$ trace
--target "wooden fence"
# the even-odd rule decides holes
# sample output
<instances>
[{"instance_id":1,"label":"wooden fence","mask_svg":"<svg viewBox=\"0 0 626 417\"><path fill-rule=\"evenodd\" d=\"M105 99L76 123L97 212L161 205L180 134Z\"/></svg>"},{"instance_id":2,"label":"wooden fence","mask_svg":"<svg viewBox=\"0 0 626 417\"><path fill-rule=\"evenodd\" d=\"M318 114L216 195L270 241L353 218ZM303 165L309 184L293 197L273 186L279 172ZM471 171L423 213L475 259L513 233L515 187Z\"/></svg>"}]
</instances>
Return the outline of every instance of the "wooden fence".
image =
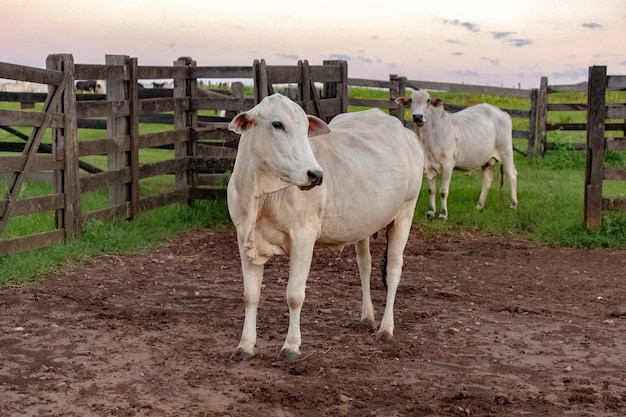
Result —
<instances>
[{"instance_id":1,"label":"wooden fence","mask_svg":"<svg viewBox=\"0 0 626 417\"><path fill-rule=\"evenodd\" d=\"M626 90L626 76L607 76L607 70L605 66L594 66L589 69L588 96L588 101L585 184L584 211L584 218L585 226L589 229L595 229L602 226L602 211L626 211L626 198L617 198L611 199L603 197L603 181L626 181L626 167L615 167L607 166L605 162L605 150L614 151L626 151L626 103L606 103L607 91ZM607 120L621 119L619 125L625 137L604 137L608 126Z\"/></svg>"},{"instance_id":2,"label":"wooden fence","mask_svg":"<svg viewBox=\"0 0 626 417\"><path fill-rule=\"evenodd\" d=\"M606 123L605 119L623 118L623 105L597 105L604 96L598 91L624 89L624 78L595 75L589 86L589 104L549 104L548 99L550 93L572 91L582 86L549 86L543 78L539 89L527 90L410 80L392 74L388 81L347 78L347 64L342 61L326 61L319 67L302 60L295 66L269 66L261 59L249 67L199 67L191 58L181 57L171 66L140 66L135 57L108 55L104 65L74 64L72 55L50 55L45 70L0 62L0 77L48 85L48 93L0 93L0 102L17 101L24 103L22 111L0 110L0 127L23 139L22 143L0 142L0 151L21 151L20 156L0 156L0 178L7 177L6 191L0 203L0 237L10 217L43 212L54 212L54 229L33 235L0 239L0 256L50 246L63 240L80 238L83 224L93 220L107 222L119 219L132 219L140 213L177 202L225 197L225 173L232 169L239 137L227 129L227 124L237 112L250 109L264 97L281 89L310 113L327 120L353 106L380 108L401 119L407 127L412 127L412 120L405 120L405 110L393 100L412 88L530 99L526 110L505 109L512 117L528 120L528 130L514 131L512 137L528 141L526 156L534 157L536 130L539 137L538 153L542 156L551 145L545 140L547 131L559 129L575 130L599 127L587 131L588 163L585 202L585 225L597 228L603 210L625 209L626 201L602 198L602 180L625 179L624 170L603 166L603 149L624 150L624 138L604 139L604 130L624 130L624 123ZM21 199L20 191L27 175L36 172L50 172L54 191L49 195ZM587 124L547 124L548 112L580 110L594 109ZM107 94L75 94L75 79L106 79ZM377 100L348 97L348 86L389 90L389 99ZM146 196L143 182L164 175L175 178L169 190ZM108 192L108 203L102 207L87 209L81 206L81 199L87 192ZM200 79L222 79L232 86L229 91L210 91L198 87ZM173 88L143 89L140 80L173 79ZM170 149L163 161L146 161L141 157L145 149ZM79 136L79 128L106 130L102 138L85 140ZM254 97L245 97L240 79L253 79ZM88 163L85 158L106 155L106 170ZM139 127L148 124L166 126L144 134ZM29 136L11 126L34 128ZM51 143L41 143L47 129L51 132ZM42 111L30 111L34 103L42 103ZM465 107L446 104L449 110L457 111Z\"/></svg>"},{"instance_id":3,"label":"wooden fence","mask_svg":"<svg viewBox=\"0 0 626 417\"><path fill-rule=\"evenodd\" d=\"M11 217L49 212L54 215L54 230L0 240L0 256L49 246L66 239L79 239L84 222L132 219L140 213L177 202L226 197L224 188L214 186L224 182L224 172L231 169L235 158L238 136L227 130L228 117L206 116L207 111L226 111L226 115L250 109L278 83L294 83L298 85L295 99L311 113L325 119L346 111L347 69L345 63L328 62L321 66L311 66L305 61L291 67L267 66L264 61L256 61L252 67L200 67L189 57L180 58L171 66L139 66L135 57L107 55L105 65L74 64L72 55L50 55L45 70L0 62L0 78L47 84L49 94L28 93L20 97L20 101L43 102L43 111L0 110L0 125L24 136L11 126L34 128L18 156L0 156L0 175L7 178L6 190L0 204L0 237ZM253 78L256 98L244 98L242 84L233 83L233 91L224 94L198 89L198 79L240 79ZM20 192L26 176L41 171L51 172L54 192L49 195L21 199ZM77 95L74 91L75 79L106 79L106 95L93 94ZM152 178L165 175L174 177L173 185L167 191L145 196L143 183ZM80 205L84 194L103 190L108 193L108 203L103 207L88 210ZM141 79L173 79L173 89L141 89ZM162 160L152 162L143 160L142 150L155 148L173 150ZM107 129L102 138L82 140L78 136L78 127L92 129ZM106 154L106 170L89 165L83 159ZM140 123L167 124L163 130L140 133ZM51 131L51 144L41 144L46 130ZM0 101L10 100L13 93L0 93ZM20 145L14 143L7 147L14 149ZM323 86L321 91L314 87L318 84Z\"/></svg>"}]
</instances>

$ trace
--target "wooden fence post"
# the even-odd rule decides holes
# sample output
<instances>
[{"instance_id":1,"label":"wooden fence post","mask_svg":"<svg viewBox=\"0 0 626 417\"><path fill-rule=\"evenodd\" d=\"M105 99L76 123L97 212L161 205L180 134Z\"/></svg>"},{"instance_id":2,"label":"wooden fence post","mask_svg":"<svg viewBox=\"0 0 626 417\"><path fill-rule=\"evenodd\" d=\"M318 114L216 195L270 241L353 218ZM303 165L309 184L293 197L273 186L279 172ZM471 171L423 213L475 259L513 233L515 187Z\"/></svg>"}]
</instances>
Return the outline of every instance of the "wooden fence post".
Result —
<instances>
[{"instance_id":1,"label":"wooden fence post","mask_svg":"<svg viewBox=\"0 0 626 417\"><path fill-rule=\"evenodd\" d=\"M256 105L268 95L269 86L268 81L267 66L265 60L260 60L262 61L255 60L253 64L254 90L254 104Z\"/></svg>"},{"instance_id":2,"label":"wooden fence post","mask_svg":"<svg viewBox=\"0 0 626 417\"><path fill-rule=\"evenodd\" d=\"M134 219L139 213L139 198L140 194L139 187L139 108L138 87L137 68L138 62L137 58L131 58L128 62L130 79L128 91L129 107L129 115L128 119L130 142L130 151L128 156L130 167L131 180L129 185L130 201L130 208L129 219Z\"/></svg>"},{"instance_id":3,"label":"wooden fence post","mask_svg":"<svg viewBox=\"0 0 626 417\"><path fill-rule=\"evenodd\" d=\"M584 210L584 224L587 229L596 229L602 227L602 185L604 174L604 154L606 107L606 91L607 85L606 66L594 66L589 68L587 126L586 157Z\"/></svg>"},{"instance_id":4,"label":"wooden fence post","mask_svg":"<svg viewBox=\"0 0 626 417\"><path fill-rule=\"evenodd\" d=\"M197 143L190 135L188 141L175 143L175 159L183 159L188 158L190 162L189 169L175 172L175 181L177 189L187 189L198 184L198 175L192 163L197 155ZM192 79L190 73L186 72L185 78L174 78L174 98L183 99L189 99L198 95L198 86L197 79ZM174 129L189 129L193 127L197 128L197 110L189 110L189 105L182 105L176 104L174 115ZM195 67L197 62L188 57L182 57L173 63L175 66L184 67Z\"/></svg>"},{"instance_id":5,"label":"wooden fence post","mask_svg":"<svg viewBox=\"0 0 626 417\"><path fill-rule=\"evenodd\" d=\"M537 155L542 158L545 156L547 136L547 116L548 94L547 88L548 86L548 77L541 77L540 87L538 92L537 103Z\"/></svg>"},{"instance_id":6,"label":"wooden fence post","mask_svg":"<svg viewBox=\"0 0 626 417\"><path fill-rule=\"evenodd\" d=\"M55 194L63 194L64 206L61 210L56 210L55 223L57 229L65 229L65 239L80 239L82 228L79 171L76 101L74 90L74 63L72 55L66 54L48 55L46 62L47 69L59 70L67 74L65 84L57 87L63 89L62 97L57 108L51 110L64 114L64 129L52 128L52 155L55 160L64 160L63 170L55 170L53 178Z\"/></svg>"},{"instance_id":7,"label":"wooden fence post","mask_svg":"<svg viewBox=\"0 0 626 417\"><path fill-rule=\"evenodd\" d=\"M531 89L531 104L529 120L528 140L527 155L527 159L532 159L534 155L536 143L537 125L538 101L538 89Z\"/></svg>"},{"instance_id":8,"label":"wooden fence post","mask_svg":"<svg viewBox=\"0 0 626 417\"><path fill-rule=\"evenodd\" d=\"M392 102L399 97L405 95L403 90L401 94L400 77L396 74L390 74L389 98ZM392 116L396 117L404 124L404 107L400 105L396 104L396 108L390 108L388 113Z\"/></svg>"},{"instance_id":9,"label":"wooden fence post","mask_svg":"<svg viewBox=\"0 0 626 417\"><path fill-rule=\"evenodd\" d=\"M107 118L107 136L111 138L128 136L129 131L129 124L128 117L117 115L109 115ZM106 82L107 89L106 93L107 97L107 101L121 103L127 100L127 92L124 79L107 79ZM121 183L109 185L109 204L113 207L126 203L130 201L130 183ZM129 157L128 152L115 152L113 153L108 153L108 171L121 171L129 166ZM130 57L125 55L106 55L105 59L106 65L128 65ZM124 218L129 218L131 214L126 211ZM129 81L136 84L136 80Z\"/></svg>"},{"instance_id":10,"label":"wooden fence post","mask_svg":"<svg viewBox=\"0 0 626 417\"><path fill-rule=\"evenodd\" d=\"M244 87L242 82L232 82L231 85L231 91L233 98L241 100L243 100L244 96ZM236 116L238 112L235 110L229 110L225 112L225 117L228 119L232 119Z\"/></svg>"}]
</instances>

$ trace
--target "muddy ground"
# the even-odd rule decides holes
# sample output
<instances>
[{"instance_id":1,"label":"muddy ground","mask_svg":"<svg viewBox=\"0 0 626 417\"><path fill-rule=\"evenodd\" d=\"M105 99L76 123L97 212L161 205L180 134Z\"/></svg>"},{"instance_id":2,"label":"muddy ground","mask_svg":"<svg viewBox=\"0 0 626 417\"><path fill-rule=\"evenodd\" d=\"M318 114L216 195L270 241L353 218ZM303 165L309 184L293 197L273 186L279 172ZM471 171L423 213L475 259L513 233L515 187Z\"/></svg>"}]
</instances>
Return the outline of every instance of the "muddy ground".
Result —
<instances>
[{"instance_id":1,"label":"muddy ground","mask_svg":"<svg viewBox=\"0 0 626 417\"><path fill-rule=\"evenodd\" d=\"M234 231L205 231L184 235L147 254L100 257L81 269L47 278L35 289L5 288L0 295L0 416L469 416L626 416L626 251L592 251L538 247L525 241L472 234L426 241L414 230L405 252L405 268L397 299L395 338L390 342L377 342L373 331L360 325L360 288L352 246L338 256L324 250L316 251L302 316L302 357L295 365L275 361L287 330L287 308L284 296L287 275L286 258L274 259L267 265L259 317L257 355L249 362L232 361L229 356L238 343L243 320L242 285ZM383 311L384 291L375 261L373 295L379 320ZM384 244L380 238L372 243L373 257L378 261Z\"/></svg>"}]
</instances>

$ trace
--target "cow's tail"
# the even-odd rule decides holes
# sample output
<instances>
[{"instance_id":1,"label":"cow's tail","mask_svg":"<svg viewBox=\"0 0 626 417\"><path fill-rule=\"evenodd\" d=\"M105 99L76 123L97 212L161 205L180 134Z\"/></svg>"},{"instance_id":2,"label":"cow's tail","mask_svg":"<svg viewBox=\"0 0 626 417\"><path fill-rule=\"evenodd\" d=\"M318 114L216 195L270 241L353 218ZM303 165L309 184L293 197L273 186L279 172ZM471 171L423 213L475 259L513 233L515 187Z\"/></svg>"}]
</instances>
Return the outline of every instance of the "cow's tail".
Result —
<instances>
[{"instance_id":1,"label":"cow's tail","mask_svg":"<svg viewBox=\"0 0 626 417\"><path fill-rule=\"evenodd\" d=\"M382 280L385 290L386 292L388 288L387 285L387 274L388 252L388 242L389 244L388 235L388 227L385 232L386 236L386 243L384 252L380 260L380 268L382 276Z\"/></svg>"},{"instance_id":2,"label":"cow's tail","mask_svg":"<svg viewBox=\"0 0 626 417\"><path fill-rule=\"evenodd\" d=\"M503 195L502 191L504 180L503 165L501 162L500 167L500 178L499 193L499 197L501 201L503 197Z\"/></svg>"}]
</instances>

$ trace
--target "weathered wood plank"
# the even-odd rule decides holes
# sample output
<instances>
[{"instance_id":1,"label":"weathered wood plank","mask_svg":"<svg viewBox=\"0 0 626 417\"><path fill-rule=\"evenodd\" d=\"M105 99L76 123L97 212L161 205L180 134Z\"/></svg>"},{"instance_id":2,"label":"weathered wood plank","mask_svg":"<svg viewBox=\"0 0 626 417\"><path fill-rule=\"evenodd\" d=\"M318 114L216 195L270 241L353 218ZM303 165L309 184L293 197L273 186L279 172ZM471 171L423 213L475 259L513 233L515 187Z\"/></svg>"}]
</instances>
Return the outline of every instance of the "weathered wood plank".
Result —
<instances>
[{"instance_id":1,"label":"weathered wood plank","mask_svg":"<svg viewBox=\"0 0 626 417\"><path fill-rule=\"evenodd\" d=\"M227 192L225 188L201 188L197 187L191 189L190 194L190 198L194 199L205 200L226 200Z\"/></svg>"},{"instance_id":2,"label":"weathered wood plank","mask_svg":"<svg viewBox=\"0 0 626 417\"><path fill-rule=\"evenodd\" d=\"M384 89L386 90L390 88L390 82L386 80L374 80L355 78L348 78L347 81L349 86L364 87L373 88Z\"/></svg>"},{"instance_id":3,"label":"weathered wood plank","mask_svg":"<svg viewBox=\"0 0 626 417\"><path fill-rule=\"evenodd\" d=\"M178 188L176 190L154 196L143 198L139 201L139 208L140 212L150 211L162 207L176 203L189 201L191 187L187 186L186 187Z\"/></svg>"},{"instance_id":4,"label":"weathered wood plank","mask_svg":"<svg viewBox=\"0 0 626 417\"><path fill-rule=\"evenodd\" d=\"M139 168L139 178L143 179L161 175L183 172L191 168L190 158L182 158L180 159L172 159L145 164L142 164Z\"/></svg>"},{"instance_id":5,"label":"weathered wood plank","mask_svg":"<svg viewBox=\"0 0 626 417\"><path fill-rule=\"evenodd\" d=\"M52 246L64 240L65 230L55 230L12 239L0 241L0 257L10 254L16 254Z\"/></svg>"},{"instance_id":6,"label":"weathered wood plank","mask_svg":"<svg viewBox=\"0 0 626 417\"><path fill-rule=\"evenodd\" d=\"M64 207L64 199L63 194L53 194L51 195L43 196L16 200L12 205L9 214L12 216L18 216L60 209ZM3 211L6 201L2 200L0 203L0 211Z\"/></svg>"},{"instance_id":7,"label":"weathered wood plank","mask_svg":"<svg viewBox=\"0 0 626 417\"><path fill-rule=\"evenodd\" d=\"M603 170L604 175L602 176L606 180L610 180L621 181L626 180L626 168L621 168L615 167L605 166Z\"/></svg>"},{"instance_id":8,"label":"weathered wood plank","mask_svg":"<svg viewBox=\"0 0 626 417\"><path fill-rule=\"evenodd\" d=\"M221 173L216 174L203 174L199 175L199 179L198 186L227 186L227 181L229 177L227 174Z\"/></svg>"},{"instance_id":9,"label":"weathered wood plank","mask_svg":"<svg viewBox=\"0 0 626 417\"><path fill-rule=\"evenodd\" d=\"M81 193L85 193L104 187L109 187L112 185L125 185L130 182L130 169L128 167L118 170L110 171L82 176L80 180Z\"/></svg>"},{"instance_id":10,"label":"weathered wood plank","mask_svg":"<svg viewBox=\"0 0 626 417\"><path fill-rule=\"evenodd\" d=\"M140 79L172 79L176 78L185 79L190 78L191 76L189 69L184 67L160 66L147 66L143 65L138 67L137 78Z\"/></svg>"},{"instance_id":11,"label":"weathered wood plank","mask_svg":"<svg viewBox=\"0 0 626 417\"><path fill-rule=\"evenodd\" d=\"M129 80L128 68L124 64L116 65L107 65L85 64L75 64L75 78L78 80L102 80L106 79Z\"/></svg>"},{"instance_id":12,"label":"weathered wood plank","mask_svg":"<svg viewBox=\"0 0 626 417\"><path fill-rule=\"evenodd\" d=\"M626 150L626 137L621 137L619 138L607 138L605 144L605 148L606 150L615 151L622 151Z\"/></svg>"},{"instance_id":13,"label":"weathered wood plank","mask_svg":"<svg viewBox=\"0 0 626 417\"><path fill-rule=\"evenodd\" d=\"M79 157L95 155L105 155L109 153L122 152L126 152L130 150L129 136L111 137L86 141L80 141L78 147L78 153Z\"/></svg>"},{"instance_id":14,"label":"weathered wood plank","mask_svg":"<svg viewBox=\"0 0 626 417\"><path fill-rule=\"evenodd\" d=\"M129 219L131 211L130 208L130 202L125 202L118 205L111 207L87 213L83 215L83 225L92 221L100 221L104 223L112 223L116 221Z\"/></svg>"},{"instance_id":15,"label":"weathered wood plank","mask_svg":"<svg viewBox=\"0 0 626 417\"><path fill-rule=\"evenodd\" d=\"M110 116L121 117L129 115L129 103L125 100L118 100L114 101L84 101L76 102L76 112L79 119Z\"/></svg>"},{"instance_id":16,"label":"weathered wood plank","mask_svg":"<svg viewBox=\"0 0 626 417\"><path fill-rule=\"evenodd\" d=\"M184 142L189 140L189 136L190 128L183 128L170 131L157 132L140 135L140 140L139 140L141 148L151 148Z\"/></svg>"},{"instance_id":17,"label":"weathered wood plank","mask_svg":"<svg viewBox=\"0 0 626 417\"><path fill-rule=\"evenodd\" d=\"M523 98L531 98L531 90L510 88L501 87L483 86L465 84L449 83L411 80L406 80L406 86L415 89L421 89L441 91L447 91L467 93L474 93L505 96Z\"/></svg>"},{"instance_id":18,"label":"weathered wood plank","mask_svg":"<svg viewBox=\"0 0 626 417\"><path fill-rule=\"evenodd\" d=\"M36 68L22 65L0 62L0 78L31 82L58 86L63 77L63 71Z\"/></svg>"},{"instance_id":19,"label":"weathered wood plank","mask_svg":"<svg viewBox=\"0 0 626 417\"><path fill-rule=\"evenodd\" d=\"M53 159L51 155L36 155L32 157L31 163L29 168L29 172L33 172L49 170L57 170L63 168L63 161L57 161ZM12 156L0 157L0 173L12 173L19 172L24 165L26 160L26 156L21 155L19 156Z\"/></svg>"},{"instance_id":20,"label":"weathered wood plank","mask_svg":"<svg viewBox=\"0 0 626 417\"><path fill-rule=\"evenodd\" d=\"M626 90L626 76L622 75L614 75L612 76L608 76L607 89L610 90Z\"/></svg>"},{"instance_id":21,"label":"weathered wood plank","mask_svg":"<svg viewBox=\"0 0 626 417\"><path fill-rule=\"evenodd\" d=\"M581 82L576 84L562 85L551 85L547 86L548 93L571 92L587 92L588 88L588 82Z\"/></svg>"},{"instance_id":22,"label":"weathered wood plank","mask_svg":"<svg viewBox=\"0 0 626 417\"><path fill-rule=\"evenodd\" d=\"M587 104L579 103L574 103L568 104L564 103L560 103L558 104L548 104L547 106L547 110L550 111L587 111Z\"/></svg>"},{"instance_id":23,"label":"weathered wood plank","mask_svg":"<svg viewBox=\"0 0 626 417\"><path fill-rule=\"evenodd\" d=\"M11 126L34 127L41 127L47 115L50 117L50 122L46 127L58 128L63 127L64 117L62 113L51 112L47 113L41 112L27 112L8 110L0 110L0 125Z\"/></svg>"},{"instance_id":24,"label":"weathered wood plank","mask_svg":"<svg viewBox=\"0 0 626 417\"><path fill-rule=\"evenodd\" d=\"M363 107L371 107L383 109L395 109L397 104L390 100L389 101L381 100L368 99L348 98L348 106Z\"/></svg>"},{"instance_id":25,"label":"weathered wood plank","mask_svg":"<svg viewBox=\"0 0 626 417\"><path fill-rule=\"evenodd\" d=\"M253 79L253 70L252 66L226 66L224 67L196 67L190 68L189 73L192 78L212 78ZM174 76L169 78L175 78Z\"/></svg>"},{"instance_id":26,"label":"weathered wood plank","mask_svg":"<svg viewBox=\"0 0 626 417\"><path fill-rule=\"evenodd\" d=\"M609 104L611 105L607 105L606 114L606 118L609 119L626 119L626 104Z\"/></svg>"}]
</instances>

